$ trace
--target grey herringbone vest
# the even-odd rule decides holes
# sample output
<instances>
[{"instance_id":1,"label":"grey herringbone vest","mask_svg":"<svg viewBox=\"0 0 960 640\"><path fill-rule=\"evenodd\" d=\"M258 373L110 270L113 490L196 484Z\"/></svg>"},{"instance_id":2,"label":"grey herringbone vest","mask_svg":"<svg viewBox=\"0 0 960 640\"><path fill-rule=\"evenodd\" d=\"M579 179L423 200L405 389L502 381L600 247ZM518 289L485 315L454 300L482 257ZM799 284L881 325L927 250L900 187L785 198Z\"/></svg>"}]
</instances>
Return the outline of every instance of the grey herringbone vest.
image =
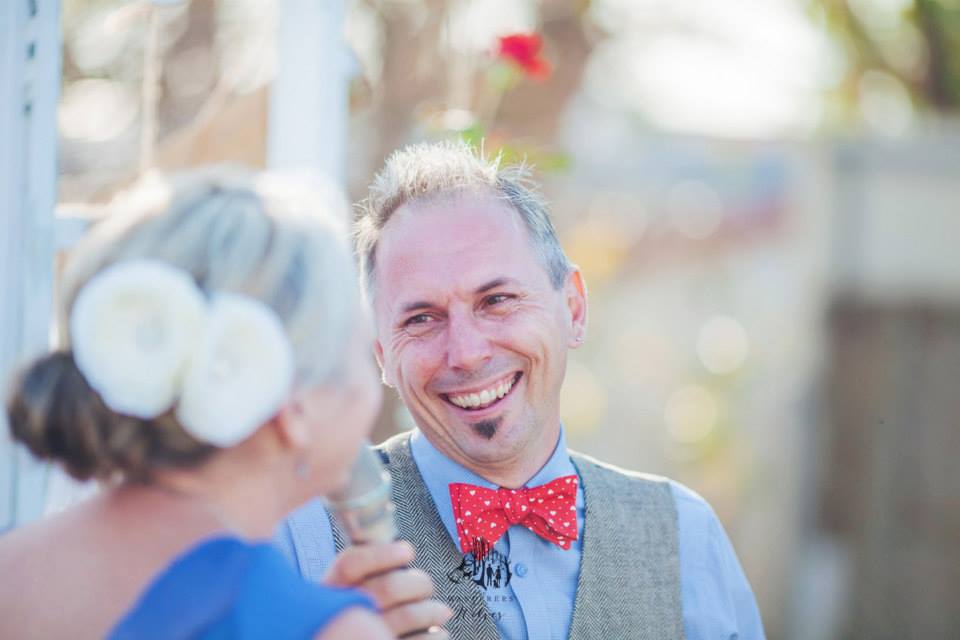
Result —
<instances>
[{"instance_id":1,"label":"grey herringbone vest","mask_svg":"<svg viewBox=\"0 0 960 640\"><path fill-rule=\"evenodd\" d=\"M570 634L572 640L683 640L683 633L676 509L668 482L664 479L626 472L579 454L570 453L582 481L586 505L580 573ZM392 476L397 527L400 537L413 543L417 551L414 565L433 577L436 598L448 604L455 613L446 626L453 640L495 640L500 636L486 606L482 591L472 580L454 580L463 559L447 532L412 457L409 445L409 432L392 438L378 447ZM343 536L335 525L334 532L338 550L342 548Z\"/></svg>"},{"instance_id":2,"label":"grey herringbone vest","mask_svg":"<svg viewBox=\"0 0 960 640\"><path fill-rule=\"evenodd\" d=\"M682 640L684 636L680 582L679 548L676 507L668 481L662 478L624 471L577 453L570 454L581 478L586 506L579 580L570 634L571 639L606 640L617 638L645 640Z\"/></svg>"}]
</instances>

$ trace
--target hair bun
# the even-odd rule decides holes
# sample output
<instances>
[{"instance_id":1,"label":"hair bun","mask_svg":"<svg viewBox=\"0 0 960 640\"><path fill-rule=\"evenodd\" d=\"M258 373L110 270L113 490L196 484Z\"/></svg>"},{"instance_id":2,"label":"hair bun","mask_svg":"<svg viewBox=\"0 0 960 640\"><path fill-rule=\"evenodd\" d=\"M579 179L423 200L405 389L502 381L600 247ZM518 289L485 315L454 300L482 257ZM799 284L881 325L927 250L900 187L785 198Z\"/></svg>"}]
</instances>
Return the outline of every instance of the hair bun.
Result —
<instances>
[{"instance_id":1,"label":"hair bun","mask_svg":"<svg viewBox=\"0 0 960 640\"><path fill-rule=\"evenodd\" d=\"M64 463L72 475L85 479L95 474L96 464L89 437L84 437L77 428L70 428L81 412L89 414L89 408L80 406L88 403L93 395L68 352L54 352L38 358L20 373L11 386L12 391L7 404L7 412L12 438L24 444L37 458L58 460Z\"/></svg>"},{"instance_id":2,"label":"hair bun","mask_svg":"<svg viewBox=\"0 0 960 640\"><path fill-rule=\"evenodd\" d=\"M71 352L60 351L47 354L35 360L13 381L7 407L7 413L12 437L26 446L36 457L61 463L69 474L79 480L111 477L119 473L130 479L143 479L149 477L152 465L157 463L175 466L203 458L212 451L212 447L199 445L180 429L157 429L154 423L131 417L118 415L107 407L99 396L89 385L77 367ZM173 420L162 416L157 421Z\"/></svg>"}]
</instances>

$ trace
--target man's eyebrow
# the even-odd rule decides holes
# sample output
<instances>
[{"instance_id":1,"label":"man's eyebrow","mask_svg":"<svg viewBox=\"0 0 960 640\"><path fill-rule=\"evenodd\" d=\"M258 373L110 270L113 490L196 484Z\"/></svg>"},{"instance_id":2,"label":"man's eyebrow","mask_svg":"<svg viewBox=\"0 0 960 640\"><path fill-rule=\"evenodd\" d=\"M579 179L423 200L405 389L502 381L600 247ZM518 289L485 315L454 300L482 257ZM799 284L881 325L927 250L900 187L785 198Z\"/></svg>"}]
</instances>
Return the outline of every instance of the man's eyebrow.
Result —
<instances>
[{"instance_id":1,"label":"man's eyebrow","mask_svg":"<svg viewBox=\"0 0 960 640\"><path fill-rule=\"evenodd\" d=\"M414 311L431 308L435 305L427 301L420 300L422 301L417 301L408 303L401 308L401 313L405 314Z\"/></svg>"},{"instance_id":2,"label":"man's eyebrow","mask_svg":"<svg viewBox=\"0 0 960 640\"><path fill-rule=\"evenodd\" d=\"M480 286L474 290L474 294L481 294L501 286L515 282L513 279L505 277L498 277ZM404 314L425 309L433 308L435 304L426 300L418 300L406 304L401 307L400 312Z\"/></svg>"},{"instance_id":3,"label":"man's eyebrow","mask_svg":"<svg viewBox=\"0 0 960 640\"><path fill-rule=\"evenodd\" d=\"M514 280L505 277L501 277L490 281L474 290L476 294L480 294L504 285L515 282Z\"/></svg>"}]
</instances>

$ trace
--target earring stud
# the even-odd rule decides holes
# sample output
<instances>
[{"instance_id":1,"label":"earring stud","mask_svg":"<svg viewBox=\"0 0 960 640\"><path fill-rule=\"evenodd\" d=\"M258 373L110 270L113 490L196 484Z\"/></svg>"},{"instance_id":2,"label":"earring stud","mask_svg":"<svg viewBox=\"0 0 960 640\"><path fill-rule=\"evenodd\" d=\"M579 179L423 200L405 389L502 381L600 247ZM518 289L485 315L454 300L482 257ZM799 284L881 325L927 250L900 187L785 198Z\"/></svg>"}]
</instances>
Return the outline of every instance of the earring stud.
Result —
<instances>
[{"instance_id":1,"label":"earring stud","mask_svg":"<svg viewBox=\"0 0 960 640\"><path fill-rule=\"evenodd\" d=\"M295 464L295 473L298 478L302 480L307 478L309 475L309 467L305 461L301 460Z\"/></svg>"}]
</instances>

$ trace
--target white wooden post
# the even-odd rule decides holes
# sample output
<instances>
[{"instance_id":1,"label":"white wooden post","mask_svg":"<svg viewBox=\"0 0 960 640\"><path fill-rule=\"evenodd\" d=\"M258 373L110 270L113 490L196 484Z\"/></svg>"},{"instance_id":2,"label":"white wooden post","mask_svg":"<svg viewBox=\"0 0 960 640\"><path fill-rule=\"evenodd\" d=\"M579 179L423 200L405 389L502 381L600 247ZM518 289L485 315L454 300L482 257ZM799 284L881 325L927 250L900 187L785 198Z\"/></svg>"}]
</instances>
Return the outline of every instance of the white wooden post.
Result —
<instances>
[{"instance_id":1,"label":"white wooden post","mask_svg":"<svg viewBox=\"0 0 960 640\"><path fill-rule=\"evenodd\" d=\"M57 124L56 113L61 73L60 0L8 0L0 3L0 387L6 390L10 374L19 363L48 347L53 292L54 220L57 173ZM34 461L26 451L10 442L4 412L0 412L0 531L41 516L49 467Z\"/></svg>"},{"instance_id":2,"label":"white wooden post","mask_svg":"<svg viewBox=\"0 0 960 640\"><path fill-rule=\"evenodd\" d=\"M63 231L55 225L57 161L57 132L56 109L59 95L61 52L60 0L7 0L0 3L0 384L4 390L15 367L48 346L53 293L53 253ZM280 4L277 75L271 89L268 125L268 167L320 170L342 185L344 181L348 114L349 59L342 33L346 0L285 0ZM5 419L0 415L0 532L43 514L50 474L48 466L36 462L21 448L11 444Z\"/></svg>"},{"instance_id":3,"label":"white wooden post","mask_svg":"<svg viewBox=\"0 0 960 640\"><path fill-rule=\"evenodd\" d=\"M345 179L345 163L348 116L349 60L343 34L345 0L283 0L279 5L277 44L278 69L271 87L268 122L267 165L272 168L320 170L342 186Z\"/></svg>"}]
</instances>

